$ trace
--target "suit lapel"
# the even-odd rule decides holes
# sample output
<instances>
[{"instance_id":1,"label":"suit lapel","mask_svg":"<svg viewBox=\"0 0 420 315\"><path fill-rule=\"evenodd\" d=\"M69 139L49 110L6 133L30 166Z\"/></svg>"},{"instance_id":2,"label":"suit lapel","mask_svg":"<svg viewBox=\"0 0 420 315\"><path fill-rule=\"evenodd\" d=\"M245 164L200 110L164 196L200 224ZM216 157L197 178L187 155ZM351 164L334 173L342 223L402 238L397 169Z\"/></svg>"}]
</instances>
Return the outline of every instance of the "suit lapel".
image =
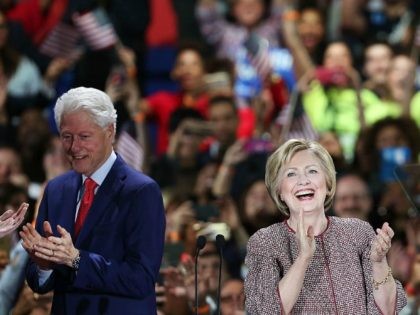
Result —
<instances>
[{"instance_id":1,"label":"suit lapel","mask_svg":"<svg viewBox=\"0 0 420 315\"><path fill-rule=\"evenodd\" d=\"M126 175L124 169L122 160L118 157L96 194L92 205L85 220L84 224L76 241L76 245L80 245L90 234L93 228L97 225L101 218L105 215L107 211L116 211L116 207L114 206L114 201L122 186Z\"/></svg>"},{"instance_id":2,"label":"suit lapel","mask_svg":"<svg viewBox=\"0 0 420 315\"><path fill-rule=\"evenodd\" d=\"M82 183L82 179L81 175L74 172L74 175L68 180L64 183L64 187L62 197L60 201L61 208L59 217L56 223L64 227L72 236L74 227L75 216L77 204L77 197Z\"/></svg>"}]
</instances>

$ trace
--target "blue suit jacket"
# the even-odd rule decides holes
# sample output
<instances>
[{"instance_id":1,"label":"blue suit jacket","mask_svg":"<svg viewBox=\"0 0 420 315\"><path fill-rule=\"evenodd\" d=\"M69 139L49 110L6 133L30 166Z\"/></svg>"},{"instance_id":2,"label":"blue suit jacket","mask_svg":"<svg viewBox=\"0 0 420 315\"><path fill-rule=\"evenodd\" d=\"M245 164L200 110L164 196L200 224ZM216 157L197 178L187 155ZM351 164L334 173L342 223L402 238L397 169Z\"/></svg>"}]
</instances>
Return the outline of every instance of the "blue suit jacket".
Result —
<instances>
[{"instance_id":1,"label":"blue suit jacket","mask_svg":"<svg viewBox=\"0 0 420 315\"><path fill-rule=\"evenodd\" d=\"M103 183L99 188L84 224L74 245L81 253L80 267L77 273L67 266L56 265L52 274L45 284L39 286L37 266L33 261L29 261L26 272L27 281L34 291L42 293L54 290L52 314L156 314L155 281L160 267L164 243L165 216L161 194L158 185L150 178L130 168L121 158L118 157ZM81 174L71 171L50 181L46 187L39 211L36 228L43 236L42 223L46 220L50 222L55 235L59 235L55 228L59 224L73 235L77 197L82 181Z\"/></svg>"}]
</instances>

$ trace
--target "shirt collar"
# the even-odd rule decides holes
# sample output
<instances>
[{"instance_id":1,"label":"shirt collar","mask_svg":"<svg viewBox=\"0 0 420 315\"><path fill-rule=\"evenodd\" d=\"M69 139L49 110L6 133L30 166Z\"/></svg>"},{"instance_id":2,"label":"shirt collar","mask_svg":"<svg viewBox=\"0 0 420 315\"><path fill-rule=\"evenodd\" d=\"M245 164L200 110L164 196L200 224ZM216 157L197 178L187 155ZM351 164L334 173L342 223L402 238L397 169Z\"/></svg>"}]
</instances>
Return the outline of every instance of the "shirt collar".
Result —
<instances>
[{"instance_id":1,"label":"shirt collar","mask_svg":"<svg viewBox=\"0 0 420 315\"><path fill-rule=\"evenodd\" d=\"M92 179L99 185L97 186L101 186L113 165L117 157L114 151L113 150L108 158L90 177ZM83 175L82 175L83 184L87 176Z\"/></svg>"}]
</instances>

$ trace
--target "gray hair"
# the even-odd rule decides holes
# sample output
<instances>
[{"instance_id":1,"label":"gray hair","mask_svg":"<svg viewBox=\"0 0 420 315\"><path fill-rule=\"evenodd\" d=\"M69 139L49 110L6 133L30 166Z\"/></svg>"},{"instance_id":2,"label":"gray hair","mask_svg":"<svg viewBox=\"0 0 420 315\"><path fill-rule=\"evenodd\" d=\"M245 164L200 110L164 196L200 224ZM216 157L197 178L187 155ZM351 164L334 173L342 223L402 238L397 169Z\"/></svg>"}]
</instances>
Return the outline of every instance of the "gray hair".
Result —
<instances>
[{"instance_id":1,"label":"gray hair","mask_svg":"<svg viewBox=\"0 0 420 315\"><path fill-rule=\"evenodd\" d=\"M268 192L278 208L282 213L288 216L291 214L286 203L282 201L279 195L280 179L280 175L283 168L293 157L298 151L309 150L319 161L326 178L327 194L324 204L324 209L328 210L332 205L336 189L336 173L333 161L330 155L324 147L317 142L311 140L299 139L291 139L284 143L271 154L267 161L266 168L265 181Z\"/></svg>"},{"instance_id":2,"label":"gray hair","mask_svg":"<svg viewBox=\"0 0 420 315\"><path fill-rule=\"evenodd\" d=\"M62 95L57 101L54 109L55 121L59 130L61 127L61 118L66 114L78 111L84 111L88 113L97 125L103 128L113 124L115 133L116 128L117 114L113 104L109 96L104 92L94 88L78 87L70 90Z\"/></svg>"}]
</instances>

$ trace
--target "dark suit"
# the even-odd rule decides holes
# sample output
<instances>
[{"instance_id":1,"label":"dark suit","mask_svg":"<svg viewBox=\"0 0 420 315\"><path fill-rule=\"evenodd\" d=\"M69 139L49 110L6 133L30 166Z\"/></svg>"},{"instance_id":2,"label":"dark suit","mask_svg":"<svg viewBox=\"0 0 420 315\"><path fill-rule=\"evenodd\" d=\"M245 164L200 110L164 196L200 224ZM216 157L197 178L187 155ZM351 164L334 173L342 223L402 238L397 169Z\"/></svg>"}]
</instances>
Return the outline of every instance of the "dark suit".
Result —
<instances>
[{"instance_id":1,"label":"dark suit","mask_svg":"<svg viewBox=\"0 0 420 315\"><path fill-rule=\"evenodd\" d=\"M37 292L41 293L54 290L52 314L156 314L155 281L161 262L164 242L165 216L161 194L158 185L148 177L132 169L118 156L117 159L97 192L85 222L77 239L74 244L81 254L80 266L77 275L71 268L62 265L54 267L54 272L44 285L39 286L37 265L30 260L26 273L29 285ZM58 223L73 235L77 198L82 182L81 174L71 171L50 181L47 186L40 206L36 228L43 236L42 223L46 220L50 222L55 235L59 236L56 230Z\"/></svg>"}]
</instances>

